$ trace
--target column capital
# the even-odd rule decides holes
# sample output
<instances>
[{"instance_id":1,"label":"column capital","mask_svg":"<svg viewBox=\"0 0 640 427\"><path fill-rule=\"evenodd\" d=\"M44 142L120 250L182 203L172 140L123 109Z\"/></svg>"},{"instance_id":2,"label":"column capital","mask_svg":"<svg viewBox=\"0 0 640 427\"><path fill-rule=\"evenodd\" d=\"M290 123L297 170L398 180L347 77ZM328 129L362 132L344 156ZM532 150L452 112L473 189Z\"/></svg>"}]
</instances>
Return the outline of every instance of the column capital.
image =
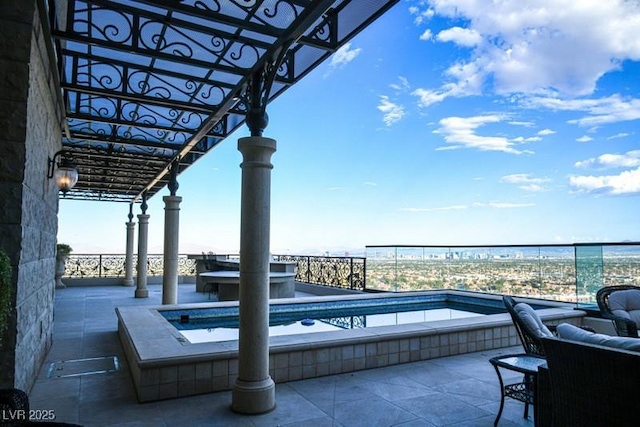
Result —
<instances>
[{"instance_id":1,"label":"column capital","mask_svg":"<svg viewBox=\"0 0 640 427\"><path fill-rule=\"evenodd\" d=\"M276 151L276 140L271 138L265 137L249 136L251 137L247 137L239 138L238 143L238 150L244 153L244 151L261 148L265 150Z\"/></svg>"},{"instance_id":2,"label":"column capital","mask_svg":"<svg viewBox=\"0 0 640 427\"><path fill-rule=\"evenodd\" d=\"M260 137L245 137L238 140L238 150L243 154L243 161L241 165L242 168L267 168L272 169L271 157L276 150L276 140L270 138Z\"/></svg>"},{"instance_id":3,"label":"column capital","mask_svg":"<svg viewBox=\"0 0 640 427\"><path fill-rule=\"evenodd\" d=\"M179 205L181 202L183 197L179 196L167 195L169 196L163 196L163 200L167 206L170 205Z\"/></svg>"}]
</instances>

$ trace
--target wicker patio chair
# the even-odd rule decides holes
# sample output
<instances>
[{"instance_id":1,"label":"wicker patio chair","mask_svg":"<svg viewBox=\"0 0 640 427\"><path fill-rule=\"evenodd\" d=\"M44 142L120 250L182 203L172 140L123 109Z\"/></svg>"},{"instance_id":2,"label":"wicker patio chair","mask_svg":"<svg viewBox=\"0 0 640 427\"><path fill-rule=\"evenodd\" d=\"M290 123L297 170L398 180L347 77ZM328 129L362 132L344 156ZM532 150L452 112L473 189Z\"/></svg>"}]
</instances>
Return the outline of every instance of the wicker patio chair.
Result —
<instances>
[{"instance_id":1,"label":"wicker patio chair","mask_svg":"<svg viewBox=\"0 0 640 427\"><path fill-rule=\"evenodd\" d=\"M521 342L526 354L540 356L544 357L544 350L541 341L542 336L552 336L555 330L555 326L546 326L546 330L542 329L536 330L532 328L530 323L524 322L522 318L515 308L517 302L510 296L505 295L503 298L503 302L511 317ZM541 320L533 313L532 315L537 317L536 321L542 324Z\"/></svg>"},{"instance_id":2,"label":"wicker patio chair","mask_svg":"<svg viewBox=\"0 0 640 427\"><path fill-rule=\"evenodd\" d=\"M640 353L565 340L554 338L541 338L546 355L550 384L545 393L541 392L538 400L539 410L550 410L551 423L545 422L546 426L563 427L614 427L639 426L638 407L638 384L640 384Z\"/></svg>"},{"instance_id":3,"label":"wicker patio chair","mask_svg":"<svg viewBox=\"0 0 640 427\"><path fill-rule=\"evenodd\" d=\"M629 293L638 293L638 298L631 298L631 301L640 301L640 287L629 285L619 285L617 286L610 286L602 288L597 292L596 297L599 308L603 318L612 320L617 333L619 336L639 338L638 331L638 324L629 316L628 312L632 310L636 310L640 311L640 306L626 304L621 297L625 295L629 297ZM610 301L611 297L615 292L614 301Z\"/></svg>"},{"instance_id":4,"label":"wicker patio chair","mask_svg":"<svg viewBox=\"0 0 640 427\"><path fill-rule=\"evenodd\" d=\"M529 317L529 322L524 321L522 314L515 308L518 303L510 296L504 295L503 302L512 319L514 325L523 347L526 354L541 357L545 357L544 351L541 340L542 336L553 336L554 327L545 326L535 312L528 305L526 311ZM527 392L533 394L534 385L534 376L530 375L524 375L524 382ZM526 400L524 410L524 418L528 418L529 408L529 402Z\"/></svg>"}]
</instances>

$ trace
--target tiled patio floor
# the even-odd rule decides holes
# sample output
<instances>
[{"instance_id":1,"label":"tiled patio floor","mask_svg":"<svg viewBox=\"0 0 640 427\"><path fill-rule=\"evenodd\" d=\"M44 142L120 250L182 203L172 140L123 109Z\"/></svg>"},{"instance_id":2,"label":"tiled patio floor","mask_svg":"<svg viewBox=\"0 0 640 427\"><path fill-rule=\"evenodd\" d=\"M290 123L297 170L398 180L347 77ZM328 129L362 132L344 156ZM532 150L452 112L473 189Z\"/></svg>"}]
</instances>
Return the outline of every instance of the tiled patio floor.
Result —
<instances>
[{"instance_id":1,"label":"tiled patio floor","mask_svg":"<svg viewBox=\"0 0 640 427\"><path fill-rule=\"evenodd\" d=\"M231 392L222 392L164 401L138 404L117 334L116 306L143 305L159 305L161 301L161 285L149 285L150 297L146 299L133 299L134 288L121 287L86 287L57 290L55 312L54 343L30 394L31 410L54 410L58 421L70 422L88 426L301 426L309 427L350 426L492 426L500 401L498 380L488 360L493 355L521 351L518 347L487 351L281 384L276 385L277 408L270 413L257 416L240 415L230 411ZM116 355L120 360L122 368L118 372L70 377L48 378L48 369L51 362ZM508 399L500 426L533 426L533 418L523 419L523 404ZM179 285L179 299L181 303L207 301L207 295L195 293L195 285ZM518 378L512 374L505 373L506 380Z\"/></svg>"}]
</instances>

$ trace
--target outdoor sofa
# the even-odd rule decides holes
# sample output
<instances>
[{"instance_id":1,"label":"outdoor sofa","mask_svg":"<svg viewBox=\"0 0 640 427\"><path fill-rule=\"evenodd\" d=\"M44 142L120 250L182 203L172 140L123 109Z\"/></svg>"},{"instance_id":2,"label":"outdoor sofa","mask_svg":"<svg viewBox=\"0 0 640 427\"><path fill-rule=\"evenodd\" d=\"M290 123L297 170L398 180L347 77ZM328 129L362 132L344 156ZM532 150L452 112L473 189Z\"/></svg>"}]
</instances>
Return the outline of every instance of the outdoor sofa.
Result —
<instances>
[{"instance_id":1,"label":"outdoor sofa","mask_svg":"<svg viewBox=\"0 0 640 427\"><path fill-rule=\"evenodd\" d=\"M569 324L562 324L557 327L558 337L541 338L548 366L540 369L537 376L536 387L535 422L536 426L577 427L589 426L594 427L620 427L640 425L640 414L636 408L640 399L640 340L632 338L616 337L588 332Z\"/></svg>"}]
</instances>

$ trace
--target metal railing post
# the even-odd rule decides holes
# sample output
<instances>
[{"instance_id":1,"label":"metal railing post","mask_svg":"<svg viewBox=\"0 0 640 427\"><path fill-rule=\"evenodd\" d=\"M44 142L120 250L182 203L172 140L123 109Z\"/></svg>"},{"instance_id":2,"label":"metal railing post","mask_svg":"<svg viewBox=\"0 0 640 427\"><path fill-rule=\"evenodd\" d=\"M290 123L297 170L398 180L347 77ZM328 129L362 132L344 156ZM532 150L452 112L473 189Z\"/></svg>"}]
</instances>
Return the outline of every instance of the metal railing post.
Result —
<instances>
[{"instance_id":1,"label":"metal railing post","mask_svg":"<svg viewBox=\"0 0 640 427\"><path fill-rule=\"evenodd\" d=\"M349 273L350 281L350 289L353 290L354 288L354 272L353 263L353 259L351 256L350 261L350 275Z\"/></svg>"},{"instance_id":2,"label":"metal railing post","mask_svg":"<svg viewBox=\"0 0 640 427\"><path fill-rule=\"evenodd\" d=\"M366 281L367 273L367 269L366 256L363 260L363 274L362 287L362 291L366 291L366 287L367 279Z\"/></svg>"}]
</instances>

